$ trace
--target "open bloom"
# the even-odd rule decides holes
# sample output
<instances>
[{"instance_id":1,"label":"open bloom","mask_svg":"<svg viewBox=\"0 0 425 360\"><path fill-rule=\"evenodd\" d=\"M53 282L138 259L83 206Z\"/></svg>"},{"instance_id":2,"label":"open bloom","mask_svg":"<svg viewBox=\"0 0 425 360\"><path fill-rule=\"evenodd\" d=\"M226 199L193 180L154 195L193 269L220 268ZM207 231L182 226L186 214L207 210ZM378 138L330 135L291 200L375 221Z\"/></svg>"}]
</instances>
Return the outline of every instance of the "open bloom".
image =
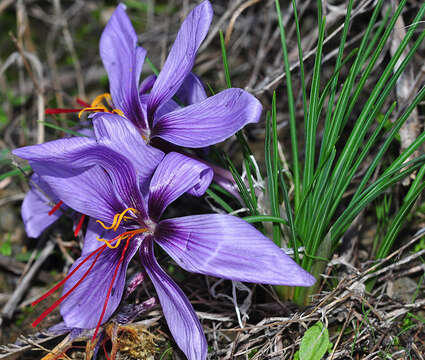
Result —
<instances>
[{"instance_id":1,"label":"open bloom","mask_svg":"<svg viewBox=\"0 0 425 360\"><path fill-rule=\"evenodd\" d=\"M207 98L202 85L198 78L191 73L197 51L208 31L213 15L212 7L209 1L205 1L192 10L183 23L161 71L157 77L151 75L139 85L139 80L146 53L144 48L137 46L137 36L125 11L125 6L121 4L116 9L104 30L100 42L100 54L109 78L113 107L120 110L124 116L134 124L147 142L157 137L179 146L198 148L208 146L224 140L232 135L246 124L259 121L262 108L258 100L244 90L235 88L225 90L211 97ZM180 102L190 106L182 108L173 99L175 95Z\"/></svg>"},{"instance_id":2,"label":"open bloom","mask_svg":"<svg viewBox=\"0 0 425 360\"><path fill-rule=\"evenodd\" d=\"M31 164L61 198L66 205L97 220L91 223L91 233L87 233L81 257L77 260L64 280L42 297L40 301L64 284L63 296L34 323L37 324L55 307L61 304L61 313L67 326L78 328L97 328L113 314L122 298L128 264L138 250L142 265L154 285L170 330L179 346L190 360L206 359L207 347L202 328L190 303L181 290L159 265L154 255L154 243L158 244L183 268L188 271L240 281L296 286L311 286L316 279L301 268L277 246L253 227L237 217L215 214L190 216L161 220L162 215L167 206L186 192L199 196L205 192L212 179L212 170L204 164L177 153L168 153L156 169L150 181L148 192L143 193L136 163L106 145L108 134L102 143L81 138L65 139L15 150L14 154L29 160ZM107 127L114 115L102 114L96 118L96 128Z\"/></svg>"},{"instance_id":3,"label":"open bloom","mask_svg":"<svg viewBox=\"0 0 425 360\"><path fill-rule=\"evenodd\" d=\"M94 143L100 143L115 150L128 157L133 158L134 163L138 165L138 172L141 179L149 180L154 170L164 155L160 150L152 147L148 147L140 137L136 128L127 122L122 124L115 122L118 115L106 114L107 119L100 124L94 120L94 131L86 129L80 129L79 133L89 138L85 143L90 146ZM27 235L33 238L37 238L47 228L59 219L68 209L61 199L47 182L43 178L39 173L35 172L30 179L30 189L27 193L22 204L21 213ZM77 214L74 212L69 212L74 220L74 235L77 236L81 229L86 218L86 214ZM136 155L134 149L136 147L147 148L141 152L141 156ZM114 121L107 121L113 119Z\"/></svg>"}]
</instances>

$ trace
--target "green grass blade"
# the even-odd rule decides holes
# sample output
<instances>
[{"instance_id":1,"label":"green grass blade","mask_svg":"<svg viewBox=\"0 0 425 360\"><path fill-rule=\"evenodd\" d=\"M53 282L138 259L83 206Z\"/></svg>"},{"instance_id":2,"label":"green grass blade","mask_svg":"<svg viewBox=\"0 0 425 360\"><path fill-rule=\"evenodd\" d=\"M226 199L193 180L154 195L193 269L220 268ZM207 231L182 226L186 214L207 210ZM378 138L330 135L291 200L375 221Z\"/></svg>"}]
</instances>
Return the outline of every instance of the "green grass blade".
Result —
<instances>
[{"instance_id":1,"label":"green grass blade","mask_svg":"<svg viewBox=\"0 0 425 360\"><path fill-rule=\"evenodd\" d=\"M422 166L419 171L406 196L402 205L394 219L390 227L387 232L385 237L381 243L376 256L378 258L383 258L388 255L389 252L407 217L410 213L413 206L425 187L425 182L423 181L425 172L425 166Z\"/></svg>"},{"instance_id":2,"label":"green grass blade","mask_svg":"<svg viewBox=\"0 0 425 360\"><path fill-rule=\"evenodd\" d=\"M217 194L212 190L209 187L206 192L211 198L225 210L229 213L232 213L234 210L229 206L225 200L224 200Z\"/></svg>"},{"instance_id":3,"label":"green grass blade","mask_svg":"<svg viewBox=\"0 0 425 360\"><path fill-rule=\"evenodd\" d=\"M223 67L224 67L226 83L228 88L232 88L231 83L230 75L227 58L227 54L224 39L223 33L220 29L219 33L220 37L221 48L222 54Z\"/></svg>"},{"instance_id":4,"label":"green grass blade","mask_svg":"<svg viewBox=\"0 0 425 360\"><path fill-rule=\"evenodd\" d=\"M43 124L44 126L57 130L76 136L81 137L88 137L87 135L80 133L79 132L64 128L46 121L38 121L38 122Z\"/></svg>"},{"instance_id":5,"label":"green grass blade","mask_svg":"<svg viewBox=\"0 0 425 360\"><path fill-rule=\"evenodd\" d=\"M0 181L1 181L9 177L18 176L16 175L20 175L24 172L22 171L31 171L31 166L27 165L27 166L22 167L22 169L15 169L7 172L0 175Z\"/></svg>"},{"instance_id":6,"label":"green grass blade","mask_svg":"<svg viewBox=\"0 0 425 360\"><path fill-rule=\"evenodd\" d=\"M288 222L280 217L269 216L265 215L258 215L256 216L251 216L243 217L242 219L249 223L264 222L272 222L280 224L289 225Z\"/></svg>"},{"instance_id":7,"label":"green grass blade","mask_svg":"<svg viewBox=\"0 0 425 360\"><path fill-rule=\"evenodd\" d=\"M279 0L275 0L275 5L277 13L279 25L281 40L283 58L286 78L286 85L290 119L290 132L291 140L292 158L293 164L292 169L294 185L294 197L295 209L297 209L300 202L300 171L298 149L298 144L296 127L295 108L292 86L291 76L285 34L280 7Z\"/></svg>"},{"instance_id":8,"label":"green grass blade","mask_svg":"<svg viewBox=\"0 0 425 360\"><path fill-rule=\"evenodd\" d=\"M287 217L291 235L291 244L294 251L294 259L297 264L301 263L300 262L298 251L297 234L294 220L292 212L292 208L290 203L286 184L284 180L283 173L282 171L279 171L279 175L280 185L282 190L284 203L285 206L286 216Z\"/></svg>"}]
</instances>

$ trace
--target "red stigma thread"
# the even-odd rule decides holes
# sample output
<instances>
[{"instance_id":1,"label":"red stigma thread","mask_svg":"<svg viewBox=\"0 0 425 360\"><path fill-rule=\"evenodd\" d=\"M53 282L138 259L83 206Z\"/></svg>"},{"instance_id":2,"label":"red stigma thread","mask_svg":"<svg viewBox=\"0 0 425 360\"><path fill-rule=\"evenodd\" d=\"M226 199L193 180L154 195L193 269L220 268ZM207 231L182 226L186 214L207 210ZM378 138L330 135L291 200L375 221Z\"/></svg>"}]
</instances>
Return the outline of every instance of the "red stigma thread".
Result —
<instances>
[{"instance_id":1,"label":"red stigma thread","mask_svg":"<svg viewBox=\"0 0 425 360\"><path fill-rule=\"evenodd\" d=\"M60 207L63 203L63 202L61 199L48 213L49 216L53 215Z\"/></svg>"},{"instance_id":2,"label":"red stigma thread","mask_svg":"<svg viewBox=\"0 0 425 360\"><path fill-rule=\"evenodd\" d=\"M129 245L130 241L136 234L135 232L132 236L128 237L120 258L115 268L113 276L106 296L101 314L96 327L94 334L92 338L92 342L94 342L96 338L103 319L112 290L119 269L124 259L125 254Z\"/></svg>"},{"instance_id":3,"label":"red stigma thread","mask_svg":"<svg viewBox=\"0 0 425 360\"><path fill-rule=\"evenodd\" d=\"M79 98L77 98L76 101L79 105L85 107L89 107L90 105L90 104Z\"/></svg>"},{"instance_id":4,"label":"red stigma thread","mask_svg":"<svg viewBox=\"0 0 425 360\"><path fill-rule=\"evenodd\" d=\"M49 314L69 296L80 284L87 276L94 266L102 252L107 248L105 244L89 254L77 267L68 274L65 278L46 293L32 303L31 305L34 306L49 296L64 284L76 271L94 255L97 254L93 262L89 268L75 285L65 294L52 305L41 314L32 324L33 327L35 327Z\"/></svg>"},{"instance_id":5,"label":"red stigma thread","mask_svg":"<svg viewBox=\"0 0 425 360\"><path fill-rule=\"evenodd\" d=\"M69 113L74 113L82 111L80 110L82 109L78 109L60 108L48 108L44 110L46 115L56 114Z\"/></svg>"},{"instance_id":6,"label":"red stigma thread","mask_svg":"<svg viewBox=\"0 0 425 360\"><path fill-rule=\"evenodd\" d=\"M74 236L77 237L81 229L85 219L86 215L84 214L83 213L74 231Z\"/></svg>"}]
</instances>

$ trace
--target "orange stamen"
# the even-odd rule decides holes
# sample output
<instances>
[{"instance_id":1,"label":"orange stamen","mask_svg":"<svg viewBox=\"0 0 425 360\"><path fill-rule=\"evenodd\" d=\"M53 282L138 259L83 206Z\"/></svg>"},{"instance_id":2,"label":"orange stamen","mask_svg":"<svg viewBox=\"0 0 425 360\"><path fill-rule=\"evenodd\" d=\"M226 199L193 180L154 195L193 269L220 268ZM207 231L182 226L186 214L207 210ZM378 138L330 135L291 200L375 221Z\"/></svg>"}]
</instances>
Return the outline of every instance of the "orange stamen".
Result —
<instances>
[{"instance_id":1,"label":"orange stamen","mask_svg":"<svg viewBox=\"0 0 425 360\"><path fill-rule=\"evenodd\" d=\"M148 231L148 229L146 228L142 228L138 229L125 232L121 234L109 241L105 239L101 238L95 238L99 241L103 241L109 248L114 249L118 247L121 241L122 240L126 239L129 237L133 237L138 234ZM114 243L116 240L116 244L112 245L113 241Z\"/></svg>"},{"instance_id":2,"label":"orange stamen","mask_svg":"<svg viewBox=\"0 0 425 360\"><path fill-rule=\"evenodd\" d=\"M84 222L85 216L87 215L83 214L82 215L74 231L74 236L77 237L79 233Z\"/></svg>"},{"instance_id":3,"label":"orange stamen","mask_svg":"<svg viewBox=\"0 0 425 360\"><path fill-rule=\"evenodd\" d=\"M123 219L126 220L132 217L124 216L128 211L131 211L136 214L137 210L133 208L128 208L123 211L124 212L119 213L114 216L113 222L111 226L106 226L102 221L98 220L96 220L104 229L109 230L113 228L115 232L117 230Z\"/></svg>"},{"instance_id":4,"label":"orange stamen","mask_svg":"<svg viewBox=\"0 0 425 360\"><path fill-rule=\"evenodd\" d=\"M96 97L92 102L91 105L93 107L95 107L102 103L103 99L105 99L108 105L111 106L112 106L112 99L110 94L108 93L104 93L97 96Z\"/></svg>"},{"instance_id":5,"label":"orange stamen","mask_svg":"<svg viewBox=\"0 0 425 360\"><path fill-rule=\"evenodd\" d=\"M78 117L80 118L83 113L87 111L97 112L101 111L102 112L108 112L107 108L104 106L100 106L96 107L88 107L83 109L79 112Z\"/></svg>"},{"instance_id":6,"label":"orange stamen","mask_svg":"<svg viewBox=\"0 0 425 360\"><path fill-rule=\"evenodd\" d=\"M63 202L61 199L48 213L49 216L53 215L60 207L63 203Z\"/></svg>"}]
</instances>

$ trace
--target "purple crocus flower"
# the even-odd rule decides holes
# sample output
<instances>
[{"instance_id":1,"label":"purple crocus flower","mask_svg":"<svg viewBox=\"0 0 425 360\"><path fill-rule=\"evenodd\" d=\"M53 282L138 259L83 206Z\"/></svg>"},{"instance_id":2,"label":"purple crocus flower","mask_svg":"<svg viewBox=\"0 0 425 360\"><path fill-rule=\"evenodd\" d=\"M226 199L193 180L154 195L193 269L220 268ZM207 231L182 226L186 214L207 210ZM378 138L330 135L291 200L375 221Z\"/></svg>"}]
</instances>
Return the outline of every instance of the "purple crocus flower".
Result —
<instances>
[{"instance_id":1,"label":"purple crocus flower","mask_svg":"<svg viewBox=\"0 0 425 360\"><path fill-rule=\"evenodd\" d=\"M201 325L189 301L180 289L159 265L154 255L154 243L158 244L183 268L188 271L240 281L296 286L311 286L315 281L314 277L300 267L276 245L253 227L237 217L215 214L190 216L161 220L161 216L168 205L186 192L199 196L203 194L212 180L212 170L206 165L178 153L168 153L156 169L150 181L148 193L143 193L137 164L110 147L105 146L107 135L102 143L80 138L65 139L14 150L15 155L28 159L30 163L70 208L88 215L98 222L90 224L106 230L101 238L97 229L86 236L82 255L75 263L66 278L42 297L39 301L45 298L60 286L65 285L63 295L34 324L38 324L53 308L61 304L61 313L67 326L78 328L97 328L110 317L117 308L122 298L128 264L138 250L142 264L156 289L168 326L178 345L190 360L206 359L207 347ZM110 114L97 115L95 128L107 127L113 120Z\"/></svg>"},{"instance_id":2,"label":"purple crocus flower","mask_svg":"<svg viewBox=\"0 0 425 360\"><path fill-rule=\"evenodd\" d=\"M147 147L143 140L139 136L138 131L129 123L121 123L116 122L117 115L112 115L115 117L113 123L110 121L103 121L102 124L95 126L95 131L85 128L76 130L82 135L92 139L86 143L91 144L95 141L101 143L116 150L125 156L132 158L135 163L139 165L140 177L149 181L149 177L164 155L160 150L150 147L141 152L144 156L138 157L134 151L134 147ZM27 235L33 238L39 237L41 233L60 218L68 208L43 178L36 172L30 177L30 189L27 193L22 204L21 213ZM77 236L82 228L86 215L84 214L76 214L75 212L70 214L74 220L74 235ZM124 132L128 137L125 139L119 136ZM106 138L105 133L110 134Z\"/></svg>"},{"instance_id":3,"label":"purple crocus flower","mask_svg":"<svg viewBox=\"0 0 425 360\"><path fill-rule=\"evenodd\" d=\"M243 90L235 88L228 89L208 98L199 79L191 73L197 51L208 31L214 13L209 1L205 1L192 10L183 23L162 69L158 76L149 76L139 87L139 80L146 52L142 47L137 46L137 36L125 11L125 6L120 3L105 28L100 41L100 54L109 78L113 107L117 109L138 128L146 143L157 137L175 145L193 148L202 148L223 141L247 124L259 121L262 107L257 99ZM176 95L183 103L191 105L182 108L172 99Z\"/></svg>"}]
</instances>

